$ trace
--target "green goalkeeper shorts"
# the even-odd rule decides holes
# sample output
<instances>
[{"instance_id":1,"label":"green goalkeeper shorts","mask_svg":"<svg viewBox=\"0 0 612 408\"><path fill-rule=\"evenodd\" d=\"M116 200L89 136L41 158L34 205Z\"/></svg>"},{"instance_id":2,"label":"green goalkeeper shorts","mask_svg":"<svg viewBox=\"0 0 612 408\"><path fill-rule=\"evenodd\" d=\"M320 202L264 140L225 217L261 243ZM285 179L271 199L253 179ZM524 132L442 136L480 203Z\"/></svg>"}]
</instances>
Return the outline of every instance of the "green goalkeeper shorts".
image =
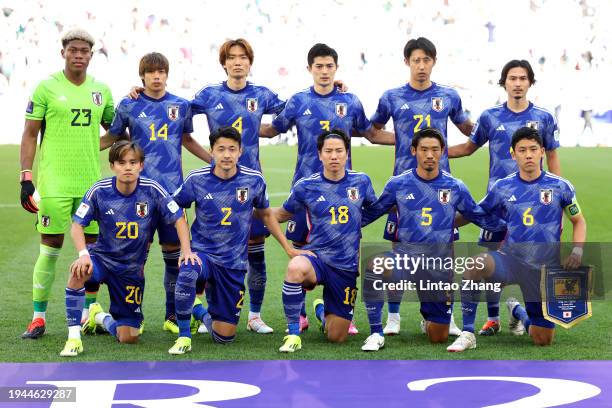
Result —
<instances>
[{"instance_id":1,"label":"green goalkeeper shorts","mask_svg":"<svg viewBox=\"0 0 612 408\"><path fill-rule=\"evenodd\" d=\"M81 202L81 198L71 197L53 197L51 198L42 198L38 204L39 210L37 214L37 222L36 227L39 233L44 234L63 234L68 231L72 222L72 215L74 214ZM89 226L84 228L85 234L98 234L98 227L97 223L92 221Z\"/></svg>"}]
</instances>

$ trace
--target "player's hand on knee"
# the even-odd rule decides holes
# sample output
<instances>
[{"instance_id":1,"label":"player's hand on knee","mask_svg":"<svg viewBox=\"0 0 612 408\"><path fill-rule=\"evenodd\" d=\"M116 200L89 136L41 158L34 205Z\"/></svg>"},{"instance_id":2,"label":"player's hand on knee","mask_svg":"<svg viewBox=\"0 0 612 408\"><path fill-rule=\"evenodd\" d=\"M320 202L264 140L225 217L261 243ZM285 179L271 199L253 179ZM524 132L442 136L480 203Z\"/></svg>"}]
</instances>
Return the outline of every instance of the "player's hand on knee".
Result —
<instances>
[{"instance_id":1,"label":"player's hand on knee","mask_svg":"<svg viewBox=\"0 0 612 408\"><path fill-rule=\"evenodd\" d=\"M190 251L186 253L181 253L180 257L179 258L179 266L183 264L187 265L191 262L191 265L202 265L201 259L199 257L196 253Z\"/></svg>"},{"instance_id":2,"label":"player's hand on knee","mask_svg":"<svg viewBox=\"0 0 612 408\"><path fill-rule=\"evenodd\" d=\"M38 213L38 208L34 196L36 192L35 188L31 180L26 179L21 181L21 191L20 198L22 207L27 211L33 213Z\"/></svg>"},{"instance_id":3,"label":"player's hand on knee","mask_svg":"<svg viewBox=\"0 0 612 408\"><path fill-rule=\"evenodd\" d=\"M128 92L128 97L131 99L138 99L140 93L144 92L144 88L143 87L135 86L131 88L129 94Z\"/></svg>"},{"instance_id":4,"label":"player's hand on knee","mask_svg":"<svg viewBox=\"0 0 612 408\"><path fill-rule=\"evenodd\" d=\"M71 272L77 279L81 280L91 274L93 270L93 267L90 256L87 254L81 255L78 259L73 262L70 268Z\"/></svg>"},{"instance_id":5,"label":"player's hand on knee","mask_svg":"<svg viewBox=\"0 0 612 408\"><path fill-rule=\"evenodd\" d=\"M297 256L303 256L307 255L312 256L316 258L316 254L308 250L306 250L291 248L287 253L290 258L293 258Z\"/></svg>"}]
</instances>

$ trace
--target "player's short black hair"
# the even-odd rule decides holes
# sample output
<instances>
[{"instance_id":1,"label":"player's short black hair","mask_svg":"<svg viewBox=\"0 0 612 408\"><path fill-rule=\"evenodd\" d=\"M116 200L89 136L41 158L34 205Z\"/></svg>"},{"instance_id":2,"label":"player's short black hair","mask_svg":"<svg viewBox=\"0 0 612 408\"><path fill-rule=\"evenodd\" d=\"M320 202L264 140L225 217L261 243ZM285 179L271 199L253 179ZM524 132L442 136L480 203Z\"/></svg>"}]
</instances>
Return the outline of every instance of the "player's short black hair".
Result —
<instances>
[{"instance_id":1,"label":"player's short black hair","mask_svg":"<svg viewBox=\"0 0 612 408\"><path fill-rule=\"evenodd\" d=\"M427 127L418 131L414 134L411 142L411 146L416 149L417 149L420 141L425 138L434 138L438 140L442 149L444 149L445 145L444 138L439 130L435 128Z\"/></svg>"},{"instance_id":2,"label":"player's short black hair","mask_svg":"<svg viewBox=\"0 0 612 408\"><path fill-rule=\"evenodd\" d=\"M530 127L522 127L515 131L512 137L511 145L513 150L514 150L517 143L522 140L526 139L535 141L541 148L543 145L543 141L541 136L537 129Z\"/></svg>"},{"instance_id":3,"label":"player's short black hair","mask_svg":"<svg viewBox=\"0 0 612 408\"><path fill-rule=\"evenodd\" d=\"M338 64L338 56L337 51L325 44L321 43L317 43L310 49L307 56L308 66L312 66L316 57L325 57L330 56L333 58L336 65Z\"/></svg>"},{"instance_id":4,"label":"player's short black hair","mask_svg":"<svg viewBox=\"0 0 612 408\"><path fill-rule=\"evenodd\" d=\"M410 57L413 51L420 49L428 56L435 60L437 55L436 47L430 40L424 37L420 37L416 39L410 39L406 44L404 48L404 56L407 61Z\"/></svg>"},{"instance_id":5,"label":"player's short black hair","mask_svg":"<svg viewBox=\"0 0 612 408\"><path fill-rule=\"evenodd\" d=\"M339 140L343 141L345 148L348 152L350 148L350 138L346 134L346 133L339 129L333 129L330 131L325 131L318 136L317 143L317 148L319 152L321 152L325 141L331 138L339 139Z\"/></svg>"},{"instance_id":6,"label":"player's short black hair","mask_svg":"<svg viewBox=\"0 0 612 408\"><path fill-rule=\"evenodd\" d=\"M109 152L109 163L114 163L124 158L128 151L131 150L138 156L140 162L143 163L145 159L145 155L144 151L137 143L127 140L119 140L112 145Z\"/></svg>"},{"instance_id":7,"label":"player's short black hair","mask_svg":"<svg viewBox=\"0 0 612 408\"><path fill-rule=\"evenodd\" d=\"M498 84L503 88L505 88L505 84L509 70L513 68L524 68L527 72L528 79L530 83L530 85L534 85L536 83L535 76L533 69L530 64L527 60L520 60L514 59L505 64L502 69L500 78Z\"/></svg>"},{"instance_id":8,"label":"player's short black hair","mask_svg":"<svg viewBox=\"0 0 612 408\"><path fill-rule=\"evenodd\" d=\"M236 141L240 147L241 145L241 135L239 131L233 127L229 126L225 126L219 128L210 134L209 139L211 149L218 139L222 137L232 139Z\"/></svg>"}]
</instances>

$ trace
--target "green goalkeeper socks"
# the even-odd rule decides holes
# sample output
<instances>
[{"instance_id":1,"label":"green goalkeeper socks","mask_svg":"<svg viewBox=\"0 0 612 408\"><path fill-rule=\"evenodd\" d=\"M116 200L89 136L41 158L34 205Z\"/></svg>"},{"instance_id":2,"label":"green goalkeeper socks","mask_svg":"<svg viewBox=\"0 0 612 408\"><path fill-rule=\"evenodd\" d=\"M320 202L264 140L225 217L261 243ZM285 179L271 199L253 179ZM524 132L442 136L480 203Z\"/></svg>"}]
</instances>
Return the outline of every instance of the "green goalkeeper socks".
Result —
<instances>
[{"instance_id":1,"label":"green goalkeeper socks","mask_svg":"<svg viewBox=\"0 0 612 408\"><path fill-rule=\"evenodd\" d=\"M55 248L40 244L40 254L34 267L33 278L33 300L35 311L42 312L46 311L46 309L55 276L56 263L60 253L60 248Z\"/></svg>"}]
</instances>

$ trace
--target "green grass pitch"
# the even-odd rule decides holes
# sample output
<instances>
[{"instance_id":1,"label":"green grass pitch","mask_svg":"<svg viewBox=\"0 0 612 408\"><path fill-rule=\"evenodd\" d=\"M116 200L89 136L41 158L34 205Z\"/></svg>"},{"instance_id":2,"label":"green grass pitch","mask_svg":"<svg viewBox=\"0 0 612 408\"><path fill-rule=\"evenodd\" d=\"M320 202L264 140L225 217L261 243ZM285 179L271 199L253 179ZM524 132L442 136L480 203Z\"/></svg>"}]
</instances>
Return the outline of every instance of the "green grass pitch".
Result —
<instances>
[{"instance_id":1,"label":"green grass pitch","mask_svg":"<svg viewBox=\"0 0 612 408\"><path fill-rule=\"evenodd\" d=\"M443 345L430 345L419 330L420 315L416 304L402 304L402 335L387 339L387 348L377 353L364 353L360 351L361 344L369 332L363 304L358 301L355 314L360 334L352 337L343 345L329 345L318 330L311 306L312 300L320 294L320 288L307 295L307 307L312 328L303 335L303 351L290 356L278 354L277 350L284 334L285 323L280 294L287 258L273 239L266 242L268 281L262 316L276 331L271 335L257 335L246 331L246 309L240 321L236 342L229 346L215 345L207 334L194 336L193 352L179 359L207 360L282 359L524 359L551 360L574 359L612 359L612 307L609 302L593 301L593 317L570 330L558 328L554 346L543 348L533 346L528 336L512 337L506 327L508 317L505 307L500 308L504 331L494 338L479 338L478 349L463 353L448 353ZM64 290L68 266L77 254L68 235L58 263L56 278L49 307L47 332L43 338L33 341L18 338L31 318L31 274L38 252L39 237L34 228L34 217L18 205L18 146L0 146L0 222L2 226L0 237L0 271L2 278L0 302L0 361L25 362L66 361L58 356L67 335L64 313ZM147 282L143 308L146 318L146 329L138 346L118 345L108 334L84 338L85 353L72 361L149 360L177 360L166 352L176 337L162 330L164 302L162 282L163 266L159 246L154 243L146 269ZM611 149L561 148L560 153L563 175L573 182L588 223L588 240L595 242L612 242L612 202L610 198L612 182ZM297 148L284 146L266 146L261 149L262 164L273 206L280 205L286 197L293 172ZM353 168L370 174L378 194L393 170L393 149L383 147L358 147L353 149ZM488 151L483 149L470 157L451 161L454 175L464 180L477 200L485 193L488 170ZM380 243L384 219L363 230L364 241ZM475 241L478 230L473 226L462 228L462 241ZM188 153L184 154L184 166L186 171L202 166ZM104 308L108 309L108 296L104 285L98 297ZM485 320L486 306L480 304L477 326ZM100 155L105 175L109 175L106 151ZM568 239L572 226L565 224L564 240ZM459 307L455 307L456 321L461 324Z\"/></svg>"}]
</instances>

